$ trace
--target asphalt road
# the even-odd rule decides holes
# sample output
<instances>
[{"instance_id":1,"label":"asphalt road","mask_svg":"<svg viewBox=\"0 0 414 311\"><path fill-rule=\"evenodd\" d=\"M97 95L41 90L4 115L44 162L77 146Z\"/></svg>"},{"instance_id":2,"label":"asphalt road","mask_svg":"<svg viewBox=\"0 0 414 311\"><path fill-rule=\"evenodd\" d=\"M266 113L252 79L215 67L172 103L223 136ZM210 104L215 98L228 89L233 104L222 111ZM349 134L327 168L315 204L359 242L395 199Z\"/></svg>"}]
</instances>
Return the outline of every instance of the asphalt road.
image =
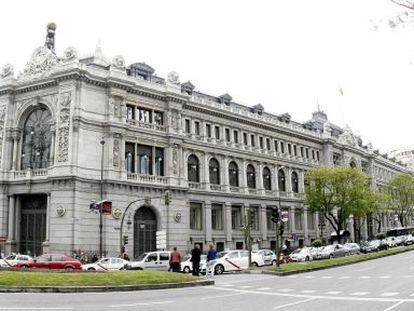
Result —
<instances>
[{"instance_id":1,"label":"asphalt road","mask_svg":"<svg viewBox=\"0 0 414 311\"><path fill-rule=\"evenodd\" d=\"M9 294L0 294L0 310L126 310L161 311L214 310L236 311L249 310L259 311L263 310L310 311L316 310L355 311L410 311L414 310L414 251L403 254L338 268L284 277L264 275L231 274L214 277L217 285L213 286L181 289L127 292L60 294L33 294L29 293Z\"/></svg>"}]
</instances>

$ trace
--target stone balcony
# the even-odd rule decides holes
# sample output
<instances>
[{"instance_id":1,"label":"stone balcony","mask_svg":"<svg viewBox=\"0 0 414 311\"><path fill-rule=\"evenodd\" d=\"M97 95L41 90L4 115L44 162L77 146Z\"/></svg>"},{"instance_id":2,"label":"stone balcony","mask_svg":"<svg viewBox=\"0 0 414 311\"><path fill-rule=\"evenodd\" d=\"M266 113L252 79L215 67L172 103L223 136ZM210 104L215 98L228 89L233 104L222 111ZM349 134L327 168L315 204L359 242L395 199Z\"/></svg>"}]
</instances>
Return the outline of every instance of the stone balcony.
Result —
<instances>
[{"instance_id":1,"label":"stone balcony","mask_svg":"<svg viewBox=\"0 0 414 311\"><path fill-rule=\"evenodd\" d=\"M16 180L21 179L29 179L41 177L47 177L49 169L47 168L43 168L45 169L31 169L16 171L11 171L11 177Z\"/></svg>"},{"instance_id":2,"label":"stone balcony","mask_svg":"<svg viewBox=\"0 0 414 311\"><path fill-rule=\"evenodd\" d=\"M163 176L159 176L143 174L133 173L128 173L127 176L127 180L136 181L142 183L150 184L167 185L167 177Z\"/></svg>"},{"instance_id":3,"label":"stone balcony","mask_svg":"<svg viewBox=\"0 0 414 311\"><path fill-rule=\"evenodd\" d=\"M127 123L133 126L135 126L141 128L159 131L166 132L166 126L153 123L144 122L132 119L127 119Z\"/></svg>"}]
</instances>

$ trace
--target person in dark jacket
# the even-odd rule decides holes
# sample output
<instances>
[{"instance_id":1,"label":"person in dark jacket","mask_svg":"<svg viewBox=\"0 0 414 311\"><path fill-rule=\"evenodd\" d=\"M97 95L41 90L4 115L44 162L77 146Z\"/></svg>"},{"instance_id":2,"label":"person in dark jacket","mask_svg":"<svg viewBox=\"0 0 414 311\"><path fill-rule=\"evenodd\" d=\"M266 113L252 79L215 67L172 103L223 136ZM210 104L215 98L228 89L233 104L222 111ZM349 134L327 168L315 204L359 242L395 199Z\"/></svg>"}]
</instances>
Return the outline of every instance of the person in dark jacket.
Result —
<instances>
[{"instance_id":1,"label":"person in dark jacket","mask_svg":"<svg viewBox=\"0 0 414 311\"><path fill-rule=\"evenodd\" d=\"M201 251L199 245L200 244L195 244L194 250L193 248L191 252L191 253L192 271L193 269L192 274L195 276L199 276L200 271L200 267Z\"/></svg>"},{"instance_id":2,"label":"person in dark jacket","mask_svg":"<svg viewBox=\"0 0 414 311\"><path fill-rule=\"evenodd\" d=\"M211 242L209 245L209 249L207 254L206 273L207 278L215 276L214 275L214 270L216 262L217 251L214 248L214 246Z\"/></svg>"}]
</instances>

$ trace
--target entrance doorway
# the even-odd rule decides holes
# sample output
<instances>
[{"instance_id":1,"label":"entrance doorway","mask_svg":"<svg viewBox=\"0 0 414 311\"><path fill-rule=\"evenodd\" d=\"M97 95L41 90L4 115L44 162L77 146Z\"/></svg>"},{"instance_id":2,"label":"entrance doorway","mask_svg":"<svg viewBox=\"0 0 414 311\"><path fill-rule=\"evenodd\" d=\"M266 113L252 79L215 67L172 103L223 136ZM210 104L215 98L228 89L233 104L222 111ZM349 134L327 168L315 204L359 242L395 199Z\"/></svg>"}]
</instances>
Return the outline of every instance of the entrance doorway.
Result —
<instances>
[{"instance_id":1,"label":"entrance doorway","mask_svg":"<svg viewBox=\"0 0 414 311\"><path fill-rule=\"evenodd\" d=\"M134 258L138 257L142 253L156 250L156 237L157 223L156 216L149 206L143 206L137 210L134 216Z\"/></svg>"},{"instance_id":2,"label":"entrance doorway","mask_svg":"<svg viewBox=\"0 0 414 311\"><path fill-rule=\"evenodd\" d=\"M32 196L21 196L21 208L20 231L20 243L19 252L25 254L29 254L32 256L37 256L42 254L42 244L45 240L46 236L46 222L47 200L47 195L34 195Z\"/></svg>"}]
</instances>

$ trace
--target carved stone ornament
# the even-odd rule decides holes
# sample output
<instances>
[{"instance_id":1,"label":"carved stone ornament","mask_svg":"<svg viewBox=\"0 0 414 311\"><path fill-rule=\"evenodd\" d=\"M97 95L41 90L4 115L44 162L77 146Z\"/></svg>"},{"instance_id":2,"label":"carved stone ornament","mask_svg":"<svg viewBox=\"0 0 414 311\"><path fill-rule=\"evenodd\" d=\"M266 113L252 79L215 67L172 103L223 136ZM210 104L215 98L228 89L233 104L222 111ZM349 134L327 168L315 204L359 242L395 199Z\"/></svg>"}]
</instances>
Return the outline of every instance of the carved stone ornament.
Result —
<instances>
[{"instance_id":1,"label":"carved stone ornament","mask_svg":"<svg viewBox=\"0 0 414 311\"><path fill-rule=\"evenodd\" d=\"M7 64L3 66L0 72L0 77L1 79L12 78L14 74L14 70L12 65L11 64Z\"/></svg>"},{"instance_id":2,"label":"carved stone ornament","mask_svg":"<svg viewBox=\"0 0 414 311\"><path fill-rule=\"evenodd\" d=\"M67 92L60 95L60 110L59 115L58 134L57 145L58 143L57 162L64 162L68 161L69 149L69 144L70 114L71 92Z\"/></svg>"},{"instance_id":3,"label":"carved stone ornament","mask_svg":"<svg viewBox=\"0 0 414 311\"><path fill-rule=\"evenodd\" d=\"M118 167L119 163L120 146L120 142L119 139L114 139L113 146L113 165L114 167Z\"/></svg>"},{"instance_id":4,"label":"carved stone ornament","mask_svg":"<svg viewBox=\"0 0 414 311\"><path fill-rule=\"evenodd\" d=\"M59 62L58 57L49 49L45 45L36 49L33 53L30 60L27 64L23 72L19 75L18 79L25 79L23 80L38 78L42 77L49 73Z\"/></svg>"},{"instance_id":5,"label":"carved stone ornament","mask_svg":"<svg viewBox=\"0 0 414 311\"><path fill-rule=\"evenodd\" d=\"M182 218L182 214L178 212L178 214L177 212L174 216L174 221L178 223L180 223Z\"/></svg>"},{"instance_id":6,"label":"carved stone ornament","mask_svg":"<svg viewBox=\"0 0 414 311\"><path fill-rule=\"evenodd\" d=\"M78 55L77 50L73 47L69 47L65 49L63 57L63 61L67 63L69 62L73 62L78 60Z\"/></svg>"},{"instance_id":7,"label":"carved stone ornament","mask_svg":"<svg viewBox=\"0 0 414 311\"><path fill-rule=\"evenodd\" d=\"M176 145L175 144L172 150L172 167L173 175L177 175L178 173L178 149Z\"/></svg>"},{"instance_id":8,"label":"carved stone ornament","mask_svg":"<svg viewBox=\"0 0 414 311\"><path fill-rule=\"evenodd\" d=\"M122 210L119 208L114 208L112 211L112 215L114 219L118 219L117 220L121 218L122 214Z\"/></svg>"},{"instance_id":9,"label":"carved stone ornament","mask_svg":"<svg viewBox=\"0 0 414 311\"><path fill-rule=\"evenodd\" d=\"M173 71L172 71L168 73L167 81L174 84L178 84L180 83L179 78L179 76L177 72Z\"/></svg>"},{"instance_id":10,"label":"carved stone ornament","mask_svg":"<svg viewBox=\"0 0 414 311\"><path fill-rule=\"evenodd\" d=\"M56 212L57 216L61 217L65 215L66 211L66 209L61 205L60 205L56 208Z\"/></svg>"},{"instance_id":11,"label":"carved stone ornament","mask_svg":"<svg viewBox=\"0 0 414 311\"><path fill-rule=\"evenodd\" d=\"M0 122L5 121L6 110L6 106L1 106L0 109Z\"/></svg>"},{"instance_id":12,"label":"carved stone ornament","mask_svg":"<svg viewBox=\"0 0 414 311\"><path fill-rule=\"evenodd\" d=\"M331 137L331 131L332 133L331 127L329 122L325 122L323 125L323 136L324 138L328 138Z\"/></svg>"},{"instance_id":13,"label":"carved stone ornament","mask_svg":"<svg viewBox=\"0 0 414 311\"><path fill-rule=\"evenodd\" d=\"M123 56L117 55L113 58L111 66L118 69L125 69L125 60Z\"/></svg>"},{"instance_id":14,"label":"carved stone ornament","mask_svg":"<svg viewBox=\"0 0 414 311\"><path fill-rule=\"evenodd\" d=\"M0 126L0 166L1 168L2 160L2 154L4 133L4 128L1 124Z\"/></svg>"},{"instance_id":15,"label":"carved stone ornament","mask_svg":"<svg viewBox=\"0 0 414 311\"><path fill-rule=\"evenodd\" d=\"M339 143L344 144L351 146L356 146L357 144L357 139L352 132L352 129L348 126L346 126L343 133L339 136L339 140L338 138Z\"/></svg>"},{"instance_id":16,"label":"carved stone ornament","mask_svg":"<svg viewBox=\"0 0 414 311\"><path fill-rule=\"evenodd\" d=\"M114 95L112 95L109 100L110 104L110 112L113 113L114 117L121 117L122 115L126 115L126 106L125 102L122 97Z\"/></svg>"}]
</instances>

